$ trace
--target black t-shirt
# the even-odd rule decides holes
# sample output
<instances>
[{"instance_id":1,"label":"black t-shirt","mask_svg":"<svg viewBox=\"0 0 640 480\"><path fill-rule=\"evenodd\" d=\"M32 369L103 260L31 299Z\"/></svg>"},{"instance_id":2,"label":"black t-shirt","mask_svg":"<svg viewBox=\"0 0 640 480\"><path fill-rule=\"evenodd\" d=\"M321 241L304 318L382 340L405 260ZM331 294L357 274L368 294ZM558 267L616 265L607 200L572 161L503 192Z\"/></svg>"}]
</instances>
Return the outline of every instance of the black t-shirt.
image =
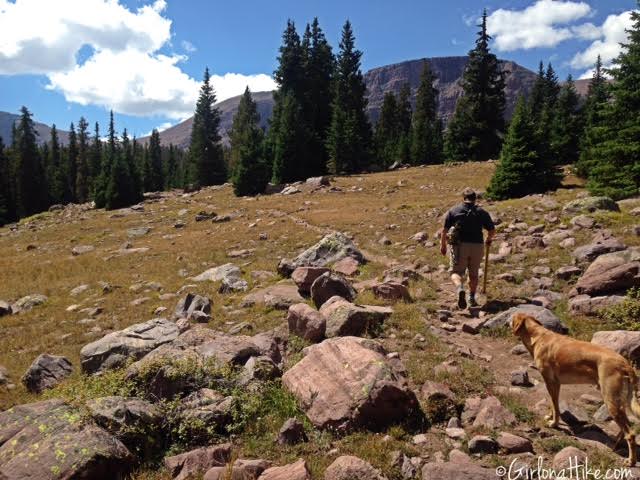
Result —
<instances>
[{"instance_id":1,"label":"black t-shirt","mask_svg":"<svg viewBox=\"0 0 640 480\"><path fill-rule=\"evenodd\" d=\"M444 228L448 230L459 221L461 221L460 242L469 243L483 243L483 234L482 229L484 228L489 231L494 230L495 226L488 212L480 207L470 203L465 202L450 209L445 218ZM470 212L471 208L476 211Z\"/></svg>"}]
</instances>

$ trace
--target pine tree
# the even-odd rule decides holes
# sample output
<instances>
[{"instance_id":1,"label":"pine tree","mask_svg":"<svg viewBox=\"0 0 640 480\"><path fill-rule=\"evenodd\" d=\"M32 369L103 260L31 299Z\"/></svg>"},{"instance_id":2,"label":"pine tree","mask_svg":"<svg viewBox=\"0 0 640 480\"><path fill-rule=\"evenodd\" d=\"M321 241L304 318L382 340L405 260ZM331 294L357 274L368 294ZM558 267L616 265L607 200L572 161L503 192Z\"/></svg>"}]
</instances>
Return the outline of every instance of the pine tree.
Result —
<instances>
[{"instance_id":1,"label":"pine tree","mask_svg":"<svg viewBox=\"0 0 640 480\"><path fill-rule=\"evenodd\" d=\"M274 150L274 157L272 171L272 182L276 184L286 183L301 180L304 176L304 171L300 162L299 153L304 150L305 132L301 106L296 99L292 92L284 94L280 93L278 95L283 95L280 100L281 101L279 118L273 146Z\"/></svg>"},{"instance_id":2,"label":"pine tree","mask_svg":"<svg viewBox=\"0 0 640 480\"><path fill-rule=\"evenodd\" d=\"M615 199L638 195L640 191L640 120L640 57L640 12L636 10L631 12L632 27L626 31L628 35L628 43L623 44L623 49L614 62L614 67L607 71L614 78L610 86L611 100L602 109L601 131L595 135L596 143L590 148L587 161L590 165L588 187L594 195L607 195Z\"/></svg>"},{"instance_id":3,"label":"pine tree","mask_svg":"<svg viewBox=\"0 0 640 480\"><path fill-rule=\"evenodd\" d=\"M131 146L131 156L129 160L129 168L132 173L132 178L133 190L137 199L133 202L135 203L142 200L143 196L143 181L140 167L142 154L145 148L139 144L134 134Z\"/></svg>"},{"instance_id":4,"label":"pine tree","mask_svg":"<svg viewBox=\"0 0 640 480\"><path fill-rule=\"evenodd\" d=\"M555 164L572 164L576 163L579 157L580 141L583 129L582 118L580 107L580 100L571 75L569 75L566 82L561 88L554 111L554 115L551 128L551 149Z\"/></svg>"},{"instance_id":5,"label":"pine tree","mask_svg":"<svg viewBox=\"0 0 640 480\"><path fill-rule=\"evenodd\" d=\"M487 194L490 198L498 200L521 197L529 194L547 191L553 184L552 179L559 185L559 179L557 170L540 156L538 149L538 140L535 126L523 97L520 97L508 130L497 167L487 189Z\"/></svg>"},{"instance_id":6,"label":"pine tree","mask_svg":"<svg viewBox=\"0 0 640 480\"><path fill-rule=\"evenodd\" d=\"M101 148L102 152L101 168L100 173L95 183L94 200L96 208L105 208L107 200L107 191L111 175L111 171L116 160L118 145L117 139L115 131L113 111L110 111L110 118L107 137L107 141L105 148Z\"/></svg>"},{"instance_id":7,"label":"pine tree","mask_svg":"<svg viewBox=\"0 0 640 480\"><path fill-rule=\"evenodd\" d=\"M78 123L78 143L77 168L75 182L75 190L78 203L81 203L87 202L89 197L89 149L88 124L84 117L81 117Z\"/></svg>"},{"instance_id":8,"label":"pine tree","mask_svg":"<svg viewBox=\"0 0 640 480\"><path fill-rule=\"evenodd\" d=\"M44 166L37 147L35 126L31 114L24 105L21 109L21 114L15 129L14 144L14 163L16 213L18 218L29 216L44 210L48 206L48 202Z\"/></svg>"},{"instance_id":9,"label":"pine tree","mask_svg":"<svg viewBox=\"0 0 640 480\"><path fill-rule=\"evenodd\" d=\"M398 122L400 130L397 144L396 153L397 160L402 164L406 164L410 163L411 157L411 134L412 116L413 114L410 100L411 92L409 84L405 83L401 88L398 98Z\"/></svg>"},{"instance_id":10,"label":"pine tree","mask_svg":"<svg viewBox=\"0 0 640 480\"><path fill-rule=\"evenodd\" d=\"M434 164L441 163L443 151L442 125L437 115L438 103L438 91L434 86L435 78L428 63L425 59L416 96L416 104L413 116L411 148L411 158L413 164Z\"/></svg>"},{"instance_id":11,"label":"pine tree","mask_svg":"<svg viewBox=\"0 0 640 480\"><path fill-rule=\"evenodd\" d=\"M94 128L94 134L89 155L89 173L90 197L93 198L95 194L96 185L101 172L102 152L102 142L100 138L99 127L98 121L96 122Z\"/></svg>"},{"instance_id":12,"label":"pine tree","mask_svg":"<svg viewBox=\"0 0 640 480\"><path fill-rule=\"evenodd\" d=\"M66 174L62 164L62 152L57 131L56 125L53 123L50 133L50 140L48 154L49 156L46 163L47 167L47 176L48 194L50 202L54 204L62 203L64 199L66 180Z\"/></svg>"},{"instance_id":13,"label":"pine tree","mask_svg":"<svg viewBox=\"0 0 640 480\"><path fill-rule=\"evenodd\" d=\"M182 185L180 180L178 160L176 150L173 144L170 144L168 148L166 165L165 168L165 189L168 190L179 187Z\"/></svg>"},{"instance_id":14,"label":"pine tree","mask_svg":"<svg viewBox=\"0 0 640 480\"><path fill-rule=\"evenodd\" d=\"M117 150L107 185L105 206L108 210L121 208L129 206L139 202L142 199L140 191L136 191L136 183L133 159L132 145L127 133L127 129L124 129L120 146Z\"/></svg>"},{"instance_id":15,"label":"pine tree","mask_svg":"<svg viewBox=\"0 0 640 480\"><path fill-rule=\"evenodd\" d=\"M327 139L327 147L329 156L328 171L335 174L357 172L367 167L370 161L371 129L366 113L367 101L365 97L366 87L360 68L362 52L355 48L355 39L350 22L347 20L343 28L334 81L335 87L332 105L332 119Z\"/></svg>"},{"instance_id":16,"label":"pine tree","mask_svg":"<svg viewBox=\"0 0 640 480\"><path fill-rule=\"evenodd\" d=\"M78 150L77 136L73 122L70 124L69 137L69 141L64 162L65 190L63 196L63 203L71 203L75 202L77 198L76 193L76 178L77 172Z\"/></svg>"},{"instance_id":17,"label":"pine tree","mask_svg":"<svg viewBox=\"0 0 640 480\"><path fill-rule=\"evenodd\" d=\"M607 106L609 99L609 95L600 55L598 55L591 81L589 85L588 92L583 108L584 132L581 140L580 153L580 158L576 165L576 173L580 176L584 178L588 177L592 167L593 149L599 142L599 138L606 128L603 124L603 113Z\"/></svg>"},{"instance_id":18,"label":"pine tree","mask_svg":"<svg viewBox=\"0 0 640 480\"><path fill-rule=\"evenodd\" d=\"M547 85L545 78L544 64L540 60L538 74L534 83L529 99L529 103L528 103L532 121L538 122L545 104Z\"/></svg>"},{"instance_id":19,"label":"pine tree","mask_svg":"<svg viewBox=\"0 0 640 480\"><path fill-rule=\"evenodd\" d=\"M147 159L149 171L148 173L149 177L144 179L145 187L145 191L160 191L163 189L164 181L162 167L162 153L159 133L157 129L153 129L149 142Z\"/></svg>"},{"instance_id":20,"label":"pine tree","mask_svg":"<svg viewBox=\"0 0 640 480\"><path fill-rule=\"evenodd\" d=\"M396 161L397 148L401 130L398 112L398 105L395 94L389 90L383 97L383 102L375 132L374 139L379 166L386 169Z\"/></svg>"},{"instance_id":21,"label":"pine tree","mask_svg":"<svg viewBox=\"0 0 640 480\"><path fill-rule=\"evenodd\" d=\"M487 32L487 15L485 9L475 48L469 52L469 60L462 79L463 95L458 102L454 116L450 124L445 142L446 157L451 161L485 160L496 157L499 153L504 130L505 88L504 74L495 55L490 52L489 45L490 37Z\"/></svg>"},{"instance_id":22,"label":"pine tree","mask_svg":"<svg viewBox=\"0 0 640 480\"><path fill-rule=\"evenodd\" d=\"M0 227L10 222L15 220L15 210L12 201L11 186L11 178L9 164L9 160L2 137L0 137Z\"/></svg>"},{"instance_id":23,"label":"pine tree","mask_svg":"<svg viewBox=\"0 0 640 480\"><path fill-rule=\"evenodd\" d=\"M231 161L233 166L232 181L234 188L234 193L238 196L254 195L259 193L263 193L269 180L269 172L263 157L263 133L259 126L260 117L248 87L247 87L240 101L236 115L234 116L232 128L230 133L231 147Z\"/></svg>"},{"instance_id":24,"label":"pine tree","mask_svg":"<svg viewBox=\"0 0 640 480\"><path fill-rule=\"evenodd\" d=\"M222 148L220 144L221 137L219 133L220 121L220 110L214 106L216 102L215 92L210 84L210 76L208 68L206 68L202 85L194 114L189 153L189 164L187 182L197 187L223 184L227 178L226 166L224 162Z\"/></svg>"},{"instance_id":25,"label":"pine tree","mask_svg":"<svg viewBox=\"0 0 640 480\"><path fill-rule=\"evenodd\" d=\"M558 78L550 62L545 73L545 88L544 92L545 104L549 106L550 108L554 108L561 90L561 86L559 85Z\"/></svg>"}]
</instances>

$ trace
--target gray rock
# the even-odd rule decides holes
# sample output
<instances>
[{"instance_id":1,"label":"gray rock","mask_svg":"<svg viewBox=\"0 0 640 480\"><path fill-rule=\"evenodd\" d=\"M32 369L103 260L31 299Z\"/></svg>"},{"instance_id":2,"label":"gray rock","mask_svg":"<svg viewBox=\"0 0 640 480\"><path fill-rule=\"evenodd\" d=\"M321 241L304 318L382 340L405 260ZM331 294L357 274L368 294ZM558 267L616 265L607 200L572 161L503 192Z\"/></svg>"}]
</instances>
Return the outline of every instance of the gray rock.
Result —
<instances>
[{"instance_id":1,"label":"gray rock","mask_svg":"<svg viewBox=\"0 0 640 480\"><path fill-rule=\"evenodd\" d=\"M594 414L593 419L598 422L606 422L612 420L612 418L606 405L607 404L602 404Z\"/></svg>"},{"instance_id":2,"label":"gray rock","mask_svg":"<svg viewBox=\"0 0 640 480\"><path fill-rule=\"evenodd\" d=\"M542 324L546 328L559 333L567 333L568 329L553 312L543 307L529 304L514 307L491 318L484 324L484 328L492 328L501 327L506 325L510 325L513 316L517 313L524 313L532 316Z\"/></svg>"},{"instance_id":3,"label":"gray rock","mask_svg":"<svg viewBox=\"0 0 640 480\"><path fill-rule=\"evenodd\" d=\"M84 254L89 253L95 250L95 247L91 245L79 245L72 248L71 252L73 256L78 256Z\"/></svg>"},{"instance_id":4,"label":"gray rock","mask_svg":"<svg viewBox=\"0 0 640 480\"><path fill-rule=\"evenodd\" d=\"M182 318L191 319L198 315L196 312L209 316L211 312L211 301L208 297L204 297L196 294L189 293L179 301L174 311L174 318L177 319Z\"/></svg>"},{"instance_id":5,"label":"gray rock","mask_svg":"<svg viewBox=\"0 0 640 480\"><path fill-rule=\"evenodd\" d=\"M613 295L609 296L591 297L587 295L578 295L578 296L571 298L569 302L569 306L571 313L589 316L594 316L599 314L602 310L621 303L625 300L625 296Z\"/></svg>"},{"instance_id":6,"label":"gray rock","mask_svg":"<svg viewBox=\"0 0 640 480\"><path fill-rule=\"evenodd\" d=\"M327 337L346 336L361 336L368 332L374 335L383 323L394 312L390 309L385 307L365 306L355 305L347 301L341 297L331 297L320 309L320 313L326 320L326 330L325 334Z\"/></svg>"},{"instance_id":7,"label":"gray rock","mask_svg":"<svg viewBox=\"0 0 640 480\"><path fill-rule=\"evenodd\" d=\"M311 287L311 296L316 307L319 308L328 300L334 296L339 296L349 301L353 301L357 297L357 292L349 282L341 275L329 272L322 275L315 280Z\"/></svg>"},{"instance_id":8,"label":"gray rock","mask_svg":"<svg viewBox=\"0 0 640 480\"><path fill-rule=\"evenodd\" d=\"M284 422L284 423L279 431L277 441L278 445L293 445L308 441L302 422L295 418L290 418Z\"/></svg>"},{"instance_id":9,"label":"gray rock","mask_svg":"<svg viewBox=\"0 0 640 480\"><path fill-rule=\"evenodd\" d=\"M146 235L151 231L151 227L142 226L141 227L137 227L128 229L127 232L128 237L132 238L137 237L145 236Z\"/></svg>"},{"instance_id":10,"label":"gray rock","mask_svg":"<svg viewBox=\"0 0 640 480\"><path fill-rule=\"evenodd\" d=\"M476 427L483 426L489 428L498 428L515 424L516 420L515 415L504 407L496 397L490 396L483 399L479 397L471 397L466 400L462 415L462 423Z\"/></svg>"},{"instance_id":11,"label":"gray rock","mask_svg":"<svg viewBox=\"0 0 640 480\"><path fill-rule=\"evenodd\" d=\"M609 197L601 196L589 196L591 197L580 198L566 204L563 208L563 212L566 214L570 214L591 213L600 210L620 212L618 204Z\"/></svg>"},{"instance_id":12,"label":"gray rock","mask_svg":"<svg viewBox=\"0 0 640 480\"><path fill-rule=\"evenodd\" d=\"M280 310L288 310L291 305L304 302L305 300L300 294L296 285L287 280L276 284L253 292L244 297L241 305L246 308L256 305L263 305Z\"/></svg>"},{"instance_id":13,"label":"gray rock","mask_svg":"<svg viewBox=\"0 0 640 480\"><path fill-rule=\"evenodd\" d=\"M80 353L81 364L83 372L90 374L100 372L104 370L122 367L130 360L137 360L161 345L171 342L177 338L180 332L176 324L164 318L156 318L143 323L135 324L123 330L110 333L104 337L83 347Z\"/></svg>"},{"instance_id":14,"label":"gray rock","mask_svg":"<svg viewBox=\"0 0 640 480\"><path fill-rule=\"evenodd\" d=\"M330 181L329 177L325 176L320 176L316 177L311 177L307 179L305 183L308 185L313 187L330 186Z\"/></svg>"},{"instance_id":15,"label":"gray rock","mask_svg":"<svg viewBox=\"0 0 640 480\"><path fill-rule=\"evenodd\" d=\"M608 253L625 250L627 247L616 238L604 238L587 245L576 248L571 255L579 262L592 261L601 255Z\"/></svg>"},{"instance_id":16,"label":"gray rock","mask_svg":"<svg viewBox=\"0 0 640 480\"><path fill-rule=\"evenodd\" d=\"M272 380L281 376L282 373L279 368L271 358L267 356L252 356L245 363L241 377L241 383L246 384L252 381L265 381Z\"/></svg>"},{"instance_id":17,"label":"gray rock","mask_svg":"<svg viewBox=\"0 0 640 480\"><path fill-rule=\"evenodd\" d=\"M515 386L528 387L533 386L529 378L527 370L519 370L511 372L511 385Z\"/></svg>"},{"instance_id":18,"label":"gray rock","mask_svg":"<svg viewBox=\"0 0 640 480\"><path fill-rule=\"evenodd\" d=\"M617 330L613 331L601 331L594 333L591 343L606 347L620 354L634 363L640 362L640 331L634 331Z\"/></svg>"},{"instance_id":19,"label":"gray rock","mask_svg":"<svg viewBox=\"0 0 640 480\"><path fill-rule=\"evenodd\" d=\"M44 295L38 294L33 294L22 297L18 300L11 306L13 313L17 313L30 310L37 306L44 304L48 301L48 297Z\"/></svg>"},{"instance_id":20,"label":"gray rock","mask_svg":"<svg viewBox=\"0 0 640 480\"><path fill-rule=\"evenodd\" d=\"M425 414L430 421L437 422L453 417L457 414L457 403L454 393L444 384L431 381L427 381L423 385L420 392L420 395L423 401L424 409Z\"/></svg>"},{"instance_id":21,"label":"gray rock","mask_svg":"<svg viewBox=\"0 0 640 480\"><path fill-rule=\"evenodd\" d=\"M498 445L496 441L490 437L483 435L476 435L469 440L468 445L469 452L473 454L485 454L496 453L498 450Z\"/></svg>"},{"instance_id":22,"label":"gray rock","mask_svg":"<svg viewBox=\"0 0 640 480\"><path fill-rule=\"evenodd\" d=\"M9 315L13 313L11 305L7 302L3 301L0 300L0 317L7 315Z\"/></svg>"},{"instance_id":23,"label":"gray rock","mask_svg":"<svg viewBox=\"0 0 640 480\"><path fill-rule=\"evenodd\" d=\"M529 452L533 452L533 446L531 440L506 432L501 432L498 437L497 440L498 445L501 450L508 454L524 453Z\"/></svg>"},{"instance_id":24,"label":"gray rock","mask_svg":"<svg viewBox=\"0 0 640 480\"><path fill-rule=\"evenodd\" d=\"M36 358L22 378L22 382L29 392L39 393L46 389L52 388L62 381L72 373L72 364L68 359L62 356L57 356L46 354L41 354Z\"/></svg>"},{"instance_id":25,"label":"gray rock","mask_svg":"<svg viewBox=\"0 0 640 480\"><path fill-rule=\"evenodd\" d=\"M362 263L366 262L364 256L347 236L339 232L335 232L326 236L316 244L303 252L292 260L282 259L278 267L278 272L284 276L290 276L293 271L297 268L303 266L325 267L347 256L350 256Z\"/></svg>"}]
</instances>

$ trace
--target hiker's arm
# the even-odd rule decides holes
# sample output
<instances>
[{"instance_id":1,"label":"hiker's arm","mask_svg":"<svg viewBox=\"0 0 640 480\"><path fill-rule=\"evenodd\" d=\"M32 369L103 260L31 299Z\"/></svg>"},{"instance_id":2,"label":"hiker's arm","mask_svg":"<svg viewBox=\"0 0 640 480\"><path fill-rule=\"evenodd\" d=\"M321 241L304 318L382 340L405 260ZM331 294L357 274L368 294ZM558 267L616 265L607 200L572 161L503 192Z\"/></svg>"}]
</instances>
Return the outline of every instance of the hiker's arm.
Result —
<instances>
[{"instance_id":1,"label":"hiker's arm","mask_svg":"<svg viewBox=\"0 0 640 480\"><path fill-rule=\"evenodd\" d=\"M490 246L492 242L495 235L495 225L489 213L484 210L484 219L483 226L487 231L487 237L485 243Z\"/></svg>"},{"instance_id":2,"label":"hiker's arm","mask_svg":"<svg viewBox=\"0 0 640 480\"><path fill-rule=\"evenodd\" d=\"M494 229L488 230L487 235L486 241L484 242L488 245L492 245L491 244L495 235L495 227Z\"/></svg>"}]
</instances>

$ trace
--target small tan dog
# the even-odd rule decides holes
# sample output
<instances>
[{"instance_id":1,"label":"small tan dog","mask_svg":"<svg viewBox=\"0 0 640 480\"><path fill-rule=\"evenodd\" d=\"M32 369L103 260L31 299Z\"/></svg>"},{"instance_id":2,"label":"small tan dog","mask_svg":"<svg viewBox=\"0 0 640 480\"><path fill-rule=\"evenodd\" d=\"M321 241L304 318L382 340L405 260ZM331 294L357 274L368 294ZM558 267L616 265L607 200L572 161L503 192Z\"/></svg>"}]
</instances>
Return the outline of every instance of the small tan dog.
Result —
<instances>
[{"instance_id":1,"label":"small tan dog","mask_svg":"<svg viewBox=\"0 0 640 480\"><path fill-rule=\"evenodd\" d=\"M549 426L557 427L560 415L559 406L559 393L562 384L594 384L598 386L609 412L621 430L616 440L614 451L624 437L627 441L629 453L624 465L635 466L636 459L635 435L630 426L627 411L632 412L635 416L640 417L640 405L636 397L638 381L635 371L627 360L617 353L607 348L561 335L547 329L533 317L522 313L514 314L511 324L513 333L520 338L534 359L537 368L543 377L551 400L552 414L546 418L550 419Z\"/></svg>"}]
</instances>

